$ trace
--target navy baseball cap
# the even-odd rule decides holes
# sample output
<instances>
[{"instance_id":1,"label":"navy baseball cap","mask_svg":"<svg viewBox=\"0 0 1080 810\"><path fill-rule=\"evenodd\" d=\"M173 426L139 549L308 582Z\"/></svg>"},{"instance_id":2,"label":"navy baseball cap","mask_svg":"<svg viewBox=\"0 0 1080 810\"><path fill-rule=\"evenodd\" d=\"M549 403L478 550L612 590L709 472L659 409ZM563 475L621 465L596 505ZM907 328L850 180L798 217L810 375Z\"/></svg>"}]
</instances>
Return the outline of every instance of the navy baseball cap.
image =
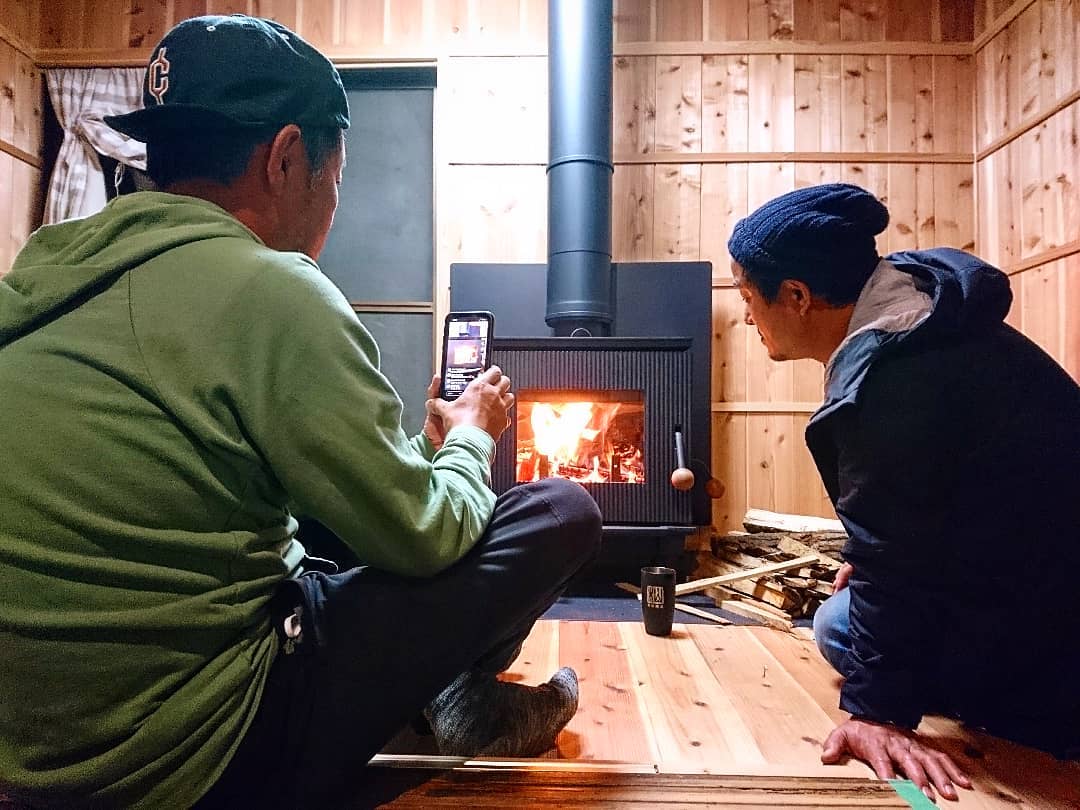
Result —
<instances>
[{"instance_id":1,"label":"navy baseball cap","mask_svg":"<svg viewBox=\"0 0 1080 810\"><path fill-rule=\"evenodd\" d=\"M205 16L185 20L171 29L154 49L144 81L142 110L103 118L110 127L140 142L189 133L283 126L287 124L347 128L350 122L347 98L338 71L328 59L294 32L274 21L239 14L226 16Z\"/></svg>"}]
</instances>

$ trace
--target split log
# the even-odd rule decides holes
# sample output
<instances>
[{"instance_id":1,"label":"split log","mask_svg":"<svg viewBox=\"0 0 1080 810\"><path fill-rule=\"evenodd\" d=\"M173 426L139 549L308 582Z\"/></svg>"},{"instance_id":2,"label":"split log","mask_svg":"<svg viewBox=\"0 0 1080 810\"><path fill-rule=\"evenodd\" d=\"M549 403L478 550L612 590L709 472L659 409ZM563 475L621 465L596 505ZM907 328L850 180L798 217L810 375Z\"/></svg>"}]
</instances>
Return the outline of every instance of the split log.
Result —
<instances>
[{"instance_id":1,"label":"split log","mask_svg":"<svg viewBox=\"0 0 1080 810\"><path fill-rule=\"evenodd\" d=\"M749 509L744 516L743 525L746 530L752 533L761 532L777 532L796 533L819 532L838 532L843 533L844 529L839 520L816 517L771 512L767 510L755 509Z\"/></svg>"},{"instance_id":2,"label":"split log","mask_svg":"<svg viewBox=\"0 0 1080 810\"><path fill-rule=\"evenodd\" d=\"M720 601L731 601L749 604L778 618L790 621L791 617L786 611L767 604L741 593L735 592L728 586L712 586L704 592L719 606Z\"/></svg>"},{"instance_id":3,"label":"split log","mask_svg":"<svg viewBox=\"0 0 1080 810\"><path fill-rule=\"evenodd\" d=\"M799 613L803 600L796 588L788 587L780 580L767 575L751 579L731 582L727 587L739 593L758 599L782 610L788 611L795 615ZM744 569L737 564L712 558L701 560L696 570L699 575L712 576L734 573Z\"/></svg>"},{"instance_id":4,"label":"split log","mask_svg":"<svg viewBox=\"0 0 1080 810\"><path fill-rule=\"evenodd\" d=\"M792 621L781 614L766 609L759 603L752 603L743 600L729 599L716 599L717 606L734 614L759 621L766 625L787 631L791 631L793 627Z\"/></svg>"},{"instance_id":5,"label":"split log","mask_svg":"<svg viewBox=\"0 0 1080 810\"><path fill-rule=\"evenodd\" d=\"M712 585L724 584L744 579L752 579L767 574L801 568L817 561L817 554L781 562L768 564L754 569L746 570L735 573L695 580L676 586L676 595L682 595L703 590Z\"/></svg>"},{"instance_id":6,"label":"split log","mask_svg":"<svg viewBox=\"0 0 1080 810\"><path fill-rule=\"evenodd\" d=\"M840 538L832 538L826 535L815 535L808 539L815 544L812 546L794 537L782 537L777 546L778 550L798 556L816 553L822 564L834 570L840 568L840 563L837 558L843 545L847 540L846 535Z\"/></svg>"},{"instance_id":7,"label":"split log","mask_svg":"<svg viewBox=\"0 0 1080 810\"><path fill-rule=\"evenodd\" d=\"M702 548L699 552L694 581L677 587L677 592L687 593L704 583L711 586L707 591L717 603L743 601L760 610L773 611L774 617L789 622L794 619L812 617L819 605L832 594L832 583L842 563L841 550L848 539L839 521L753 510L748 510L744 524L748 532L733 532L711 538L708 551Z\"/></svg>"},{"instance_id":8,"label":"split log","mask_svg":"<svg viewBox=\"0 0 1080 810\"><path fill-rule=\"evenodd\" d=\"M712 538L710 544L713 554L718 557L723 557L733 552L758 557L766 557L782 551L798 557L818 552L825 560L834 560L838 568L840 560L840 552L847 539L846 533L824 532L791 533L769 532L754 534L730 533Z\"/></svg>"}]
</instances>

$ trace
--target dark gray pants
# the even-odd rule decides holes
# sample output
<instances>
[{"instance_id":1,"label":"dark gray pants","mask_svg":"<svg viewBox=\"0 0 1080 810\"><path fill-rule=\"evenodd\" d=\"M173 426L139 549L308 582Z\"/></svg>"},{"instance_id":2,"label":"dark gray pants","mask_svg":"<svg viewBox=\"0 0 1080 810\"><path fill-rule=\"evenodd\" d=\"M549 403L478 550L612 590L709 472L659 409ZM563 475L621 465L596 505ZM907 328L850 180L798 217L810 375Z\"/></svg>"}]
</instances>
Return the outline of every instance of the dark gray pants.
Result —
<instances>
[{"instance_id":1,"label":"dark gray pants","mask_svg":"<svg viewBox=\"0 0 1080 810\"><path fill-rule=\"evenodd\" d=\"M198 807L333 807L351 785L353 796L365 763L459 673L475 666L497 673L509 666L536 619L559 597L571 577L597 556L602 518L591 496L577 484L556 478L512 488L498 499L490 524L475 548L451 568L431 579L411 579L360 566L338 574L310 573L286 584L275 601L277 626L297 603L303 607L303 639L292 654L279 653L271 670L257 716L225 772Z\"/></svg>"}]
</instances>

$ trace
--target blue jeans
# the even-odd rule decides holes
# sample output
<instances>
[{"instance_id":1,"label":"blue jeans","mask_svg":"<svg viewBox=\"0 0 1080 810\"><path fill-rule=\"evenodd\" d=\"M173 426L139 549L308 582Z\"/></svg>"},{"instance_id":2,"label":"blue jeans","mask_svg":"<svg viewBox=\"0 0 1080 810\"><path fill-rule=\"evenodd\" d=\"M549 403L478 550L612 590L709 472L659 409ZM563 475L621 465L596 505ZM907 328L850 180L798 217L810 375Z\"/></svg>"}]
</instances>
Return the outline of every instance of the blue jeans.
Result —
<instances>
[{"instance_id":1,"label":"blue jeans","mask_svg":"<svg viewBox=\"0 0 1080 810\"><path fill-rule=\"evenodd\" d=\"M221 778L195 807L338 807L347 789L355 800L364 764L461 672L474 667L497 673L509 667L537 618L556 601L573 575L594 559L599 549L602 517L593 499L581 486L558 478L512 487L498 499L490 524L475 548L449 569L430 579L408 578L361 566L336 574L312 572L285 583L275 599L274 620L279 629L296 604L302 606L302 641L291 655L280 651L271 669L257 715Z\"/></svg>"},{"instance_id":2,"label":"blue jeans","mask_svg":"<svg viewBox=\"0 0 1080 810\"><path fill-rule=\"evenodd\" d=\"M846 587L823 602L816 611L813 622L814 637L819 650L828 663L838 672L846 677L849 675L849 653L851 646L849 611L850 607L850 590Z\"/></svg>"}]
</instances>

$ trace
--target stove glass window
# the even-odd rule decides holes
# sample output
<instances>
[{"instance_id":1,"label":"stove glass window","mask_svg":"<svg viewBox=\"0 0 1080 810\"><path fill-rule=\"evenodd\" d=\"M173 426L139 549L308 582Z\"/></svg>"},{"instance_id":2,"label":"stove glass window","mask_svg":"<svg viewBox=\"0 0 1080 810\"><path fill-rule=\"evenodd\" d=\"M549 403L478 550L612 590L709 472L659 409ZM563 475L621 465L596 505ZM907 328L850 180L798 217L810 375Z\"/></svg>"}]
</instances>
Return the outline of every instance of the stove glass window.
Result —
<instances>
[{"instance_id":1,"label":"stove glass window","mask_svg":"<svg viewBox=\"0 0 1080 810\"><path fill-rule=\"evenodd\" d=\"M564 478L580 482L645 484L644 433L644 397L642 391L555 391L523 390L518 392L514 411L516 422L516 482L525 482L554 477Z\"/></svg>"}]
</instances>

